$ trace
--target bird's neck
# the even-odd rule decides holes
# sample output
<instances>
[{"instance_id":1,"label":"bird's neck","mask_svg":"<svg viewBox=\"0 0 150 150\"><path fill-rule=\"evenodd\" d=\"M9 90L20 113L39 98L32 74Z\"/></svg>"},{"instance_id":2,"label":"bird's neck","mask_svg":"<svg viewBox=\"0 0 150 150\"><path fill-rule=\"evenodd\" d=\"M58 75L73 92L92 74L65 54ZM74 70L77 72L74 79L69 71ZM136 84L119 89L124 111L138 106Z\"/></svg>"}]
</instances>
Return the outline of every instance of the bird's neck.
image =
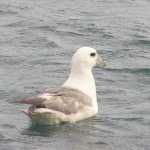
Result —
<instances>
[{"instance_id":1,"label":"bird's neck","mask_svg":"<svg viewBox=\"0 0 150 150\"><path fill-rule=\"evenodd\" d=\"M97 103L96 90L95 81L92 73L92 69L90 68L78 66L74 67L71 68L71 72L69 76L69 77L63 85L64 86L73 88L77 89L81 91L87 95L92 99L92 103L95 110L97 113L98 108Z\"/></svg>"}]
</instances>

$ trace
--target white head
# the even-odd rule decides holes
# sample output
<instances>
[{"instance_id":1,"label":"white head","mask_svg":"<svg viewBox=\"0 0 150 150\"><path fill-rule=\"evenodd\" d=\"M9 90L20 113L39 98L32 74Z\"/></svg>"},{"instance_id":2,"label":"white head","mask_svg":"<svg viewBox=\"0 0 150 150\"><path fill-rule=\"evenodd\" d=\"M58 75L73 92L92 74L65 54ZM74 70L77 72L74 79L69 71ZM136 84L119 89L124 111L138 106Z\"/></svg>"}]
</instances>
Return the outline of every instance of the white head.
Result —
<instances>
[{"instance_id":1,"label":"white head","mask_svg":"<svg viewBox=\"0 0 150 150\"><path fill-rule=\"evenodd\" d=\"M96 65L98 64L99 65L102 67L104 66L104 62L101 56L100 55L99 56L97 52L94 48L88 47L82 47L78 49L77 50L73 56L72 59L72 67L78 68L82 68L90 70Z\"/></svg>"}]
</instances>

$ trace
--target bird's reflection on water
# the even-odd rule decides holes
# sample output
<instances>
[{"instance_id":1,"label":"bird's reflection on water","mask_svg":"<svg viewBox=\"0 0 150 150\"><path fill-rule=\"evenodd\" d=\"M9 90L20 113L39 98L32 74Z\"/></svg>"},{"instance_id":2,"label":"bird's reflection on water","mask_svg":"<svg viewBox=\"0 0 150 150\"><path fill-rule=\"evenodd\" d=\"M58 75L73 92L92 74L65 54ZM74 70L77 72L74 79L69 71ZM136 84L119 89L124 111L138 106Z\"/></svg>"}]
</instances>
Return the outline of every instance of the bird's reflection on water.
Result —
<instances>
[{"instance_id":1,"label":"bird's reflection on water","mask_svg":"<svg viewBox=\"0 0 150 150\"><path fill-rule=\"evenodd\" d=\"M96 138L96 129L94 126L94 122L98 120L94 117L77 123L72 124L68 124L50 125L43 125L31 123L29 127L26 129L22 131L22 134L30 137L37 136L41 139L43 136L43 140L51 143L52 141L52 145L59 144L63 145L63 148L61 149L77 149L88 150L93 148L91 147L101 148L99 149L106 147L107 145L107 144L104 140L103 142L103 138Z\"/></svg>"},{"instance_id":2,"label":"bird's reflection on water","mask_svg":"<svg viewBox=\"0 0 150 150\"><path fill-rule=\"evenodd\" d=\"M62 132L65 128L66 126L70 127L69 126L65 124L57 125L45 125L35 124L31 123L29 127L23 131L23 134L37 136L50 136L57 135L57 133Z\"/></svg>"},{"instance_id":3,"label":"bird's reflection on water","mask_svg":"<svg viewBox=\"0 0 150 150\"><path fill-rule=\"evenodd\" d=\"M75 133L80 133L80 134L85 132L85 130L87 135L88 131L87 133L88 128L92 128L92 124L91 120L92 121L94 117L92 118L90 118L86 120L76 123L71 124L67 123L63 123L54 125L45 125L39 124L32 122L30 124L28 128L24 130L22 134L38 136L52 136L59 135L59 134L64 132L66 135L66 133L70 134L71 133L72 135L73 131Z\"/></svg>"}]
</instances>

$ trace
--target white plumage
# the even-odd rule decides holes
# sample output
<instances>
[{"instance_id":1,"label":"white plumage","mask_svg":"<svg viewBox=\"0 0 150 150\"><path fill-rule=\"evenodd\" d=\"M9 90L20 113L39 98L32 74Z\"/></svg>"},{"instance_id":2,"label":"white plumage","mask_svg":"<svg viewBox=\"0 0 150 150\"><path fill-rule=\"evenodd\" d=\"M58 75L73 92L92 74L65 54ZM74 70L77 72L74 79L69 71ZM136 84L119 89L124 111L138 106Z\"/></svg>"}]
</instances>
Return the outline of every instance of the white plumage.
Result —
<instances>
[{"instance_id":1,"label":"white plumage","mask_svg":"<svg viewBox=\"0 0 150 150\"><path fill-rule=\"evenodd\" d=\"M31 105L27 111L24 111L34 122L42 124L54 124L64 122L74 122L88 118L94 116L98 111L98 110L95 81L92 73L92 69L98 62L99 66L104 67L104 62L100 56L98 54L95 49L88 47L82 47L76 51L72 58L71 67L71 71L69 77L61 87L56 89L50 89L45 91L45 92L38 95L30 98L17 101L17 102L22 103L29 104Z\"/></svg>"}]
</instances>

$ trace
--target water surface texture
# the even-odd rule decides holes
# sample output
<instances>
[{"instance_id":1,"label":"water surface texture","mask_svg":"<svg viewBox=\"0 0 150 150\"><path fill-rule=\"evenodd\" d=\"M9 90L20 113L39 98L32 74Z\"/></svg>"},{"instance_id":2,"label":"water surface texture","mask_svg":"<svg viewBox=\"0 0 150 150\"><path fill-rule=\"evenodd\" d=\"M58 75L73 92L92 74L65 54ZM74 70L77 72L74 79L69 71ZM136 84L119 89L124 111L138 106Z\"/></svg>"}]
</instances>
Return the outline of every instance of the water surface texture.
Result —
<instances>
[{"instance_id":1,"label":"water surface texture","mask_svg":"<svg viewBox=\"0 0 150 150\"><path fill-rule=\"evenodd\" d=\"M78 0L73 1L69 0L0 0L0 149L5 150L93 150L148 150L150 147L150 54L150 1L146 0ZM104 57L107 61L108 65L107 69L100 69L96 68L93 70L96 80L99 108L99 112L96 117L74 124L68 124L60 126L46 127L36 127L30 126L30 119L18 111L27 107L12 103L15 100L36 94L38 90L53 86L58 86L66 80L69 72L69 63L74 50L82 46L90 46L96 48Z\"/></svg>"}]
</instances>

